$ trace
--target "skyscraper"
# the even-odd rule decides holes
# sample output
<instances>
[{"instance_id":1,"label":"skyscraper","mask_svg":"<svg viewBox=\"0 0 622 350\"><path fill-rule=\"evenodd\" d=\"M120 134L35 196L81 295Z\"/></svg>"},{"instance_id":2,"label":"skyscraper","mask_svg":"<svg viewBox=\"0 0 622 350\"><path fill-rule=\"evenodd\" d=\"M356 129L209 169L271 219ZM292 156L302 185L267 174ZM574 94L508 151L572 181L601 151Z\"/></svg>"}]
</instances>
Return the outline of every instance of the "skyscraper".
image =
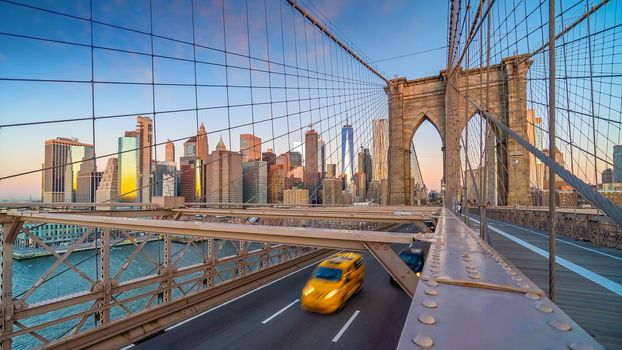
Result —
<instances>
[{"instance_id":1,"label":"skyscraper","mask_svg":"<svg viewBox=\"0 0 622 350\"><path fill-rule=\"evenodd\" d=\"M240 151L242 155L242 162L248 162L256 160L261 160L262 153L261 152L261 138L255 136L251 134L240 134Z\"/></svg>"},{"instance_id":2,"label":"skyscraper","mask_svg":"<svg viewBox=\"0 0 622 350\"><path fill-rule=\"evenodd\" d=\"M60 137L55 139L45 141L44 169L43 174L42 198L45 203L59 203L76 201L76 194L78 182L78 174L81 164L80 160L93 157L93 145L82 143L76 139L62 138ZM73 162L77 162L74 164L68 164Z\"/></svg>"},{"instance_id":3,"label":"skyscraper","mask_svg":"<svg viewBox=\"0 0 622 350\"><path fill-rule=\"evenodd\" d=\"M208 203L241 203L243 199L242 172L242 155L236 152L228 151L221 137L215 149L208 157L208 161L206 166L207 172L207 182L206 195Z\"/></svg>"},{"instance_id":4,"label":"skyscraper","mask_svg":"<svg viewBox=\"0 0 622 350\"><path fill-rule=\"evenodd\" d=\"M622 145L614 145L613 150L613 157L614 177L614 182L622 182Z\"/></svg>"},{"instance_id":5,"label":"skyscraper","mask_svg":"<svg viewBox=\"0 0 622 350\"><path fill-rule=\"evenodd\" d=\"M291 151L287 153L289 160L289 165L290 169L292 169L302 165L303 156L300 152L296 151Z\"/></svg>"},{"instance_id":6,"label":"skyscraper","mask_svg":"<svg viewBox=\"0 0 622 350\"><path fill-rule=\"evenodd\" d=\"M92 203L96 202L96 191L99 185L103 173L95 171L95 162L92 160L85 160L89 157L85 157L83 161L80 164L80 170L77 175L77 184L76 197L75 201L81 203Z\"/></svg>"},{"instance_id":7,"label":"skyscraper","mask_svg":"<svg viewBox=\"0 0 622 350\"><path fill-rule=\"evenodd\" d=\"M290 158L288 153L286 153L279 155L276 159L276 164L281 164L284 166L285 172L289 171L290 167Z\"/></svg>"},{"instance_id":8,"label":"skyscraper","mask_svg":"<svg viewBox=\"0 0 622 350\"><path fill-rule=\"evenodd\" d=\"M126 131L123 137L118 137L118 177L119 201L124 202L136 202L138 197L137 193L139 184L138 173L139 155L138 146L139 148L138 131Z\"/></svg>"},{"instance_id":9,"label":"skyscraper","mask_svg":"<svg viewBox=\"0 0 622 350\"><path fill-rule=\"evenodd\" d=\"M341 140L341 156L342 166L341 170L343 175L344 174L347 176L346 181L351 180L354 173L355 161L354 157L353 142L353 129L351 125L346 120L346 124L342 127Z\"/></svg>"},{"instance_id":10,"label":"skyscraper","mask_svg":"<svg viewBox=\"0 0 622 350\"><path fill-rule=\"evenodd\" d=\"M118 200L114 200L118 195L119 189L118 162L118 158L109 158L105 169L96 192L96 201L99 203L103 203Z\"/></svg>"},{"instance_id":11,"label":"skyscraper","mask_svg":"<svg viewBox=\"0 0 622 350\"><path fill-rule=\"evenodd\" d=\"M305 148L303 142L299 141L294 141L293 144L292 148L290 152L297 152L301 154L301 159L304 159L305 155Z\"/></svg>"},{"instance_id":12,"label":"skyscraper","mask_svg":"<svg viewBox=\"0 0 622 350\"><path fill-rule=\"evenodd\" d=\"M144 116L138 116L137 119L138 146L139 146L138 155L138 171L139 201L143 203L147 203L151 202L152 184L153 180L152 169L152 155L153 133L153 127L151 118Z\"/></svg>"},{"instance_id":13,"label":"skyscraper","mask_svg":"<svg viewBox=\"0 0 622 350\"><path fill-rule=\"evenodd\" d=\"M613 183L614 176L613 171L611 168L606 168L602 173L602 179L601 183L606 184Z\"/></svg>"},{"instance_id":14,"label":"skyscraper","mask_svg":"<svg viewBox=\"0 0 622 350\"><path fill-rule=\"evenodd\" d=\"M372 159L368 148L361 147L357 157L357 172L365 174L365 181L367 187L372 178Z\"/></svg>"},{"instance_id":15,"label":"skyscraper","mask_svg":"<svg viewBox=\"0 0 622 350\"><path fill-rule=\"evenodd\" d=\"M242 164L243 170L243 203L254 203L263 204L267 203L267 173L268 167L266 162L258 160L254 160Z\"/></svg>"},{"instance_id":16,"label":"skyscraper","mask_svg":"<svg viewBox=\"0 0 622 350\"><path fill-rule=\"evenodd\" d=\"M208 137L203 123L201 123L198 130L196 140L196 155L205 163L209 154Z\"/></svg>"},{"instance_id":17,"label":"skyscraper","mask_svg":"<svg viewBox=\"0 0 622 350\"><path fill-rule=\"evenodd\" d=\"M388 160L389 126L388 119L377 119L372 121L373 143L373 164L372 168L373 172L372 181L380 181L388 178Z\"/></svg>"},{"instance_id":18,"label":"skyscraper","mask_svg":"<svg viewBox=\"0 0 622 350\"><path fill-rule=\"evenodd\" d=\"M268 148L266 152L262 152L262 159L260 160L267 162L268 165L271 165L276 163L276 154L274 153L272 148Z\"/></svg>"},{"instance_id":19,"label":"skyscraper","mask_svg":"<svg viewBox=\"0 0 622 350\"><path fill-rule=\"evenodd\" d=\"M283 191L285 188L285 179L287 171L284 164L276 164L268 165L268 177L267 181L268 185L268 203L279 203L283 202Z\"/></svg>"},{"instance_id":20,"label":"skyscraper","mask_svg":"<svg viewBox=\"0 0 622 350\"><path fill-rule=\"evenodd\" d=\"M324 141L320 139L318 141L318 169L320 178L322 179L326 177L326 146Z\"/></svg>"},{"instance_id":21,"label":"skyscraper","mask_svg":"<svg viewBox=\"0 0 622 350\"><path fill-rule=\"evenodd\" d=\"M318 159L318 134L313 128L305 132L305 165L304 176L305 186L309 191L309 198L312 203L317 203L317 199L318 197L317 192L319 184Z\"/></svg>"},{"instance_id":22,"label":"skyscraper","mask_svg":"<svg viewBox=\"0 0 622 350\"><path fill-rule=\"evenodd\" d=\"M170 162L176 162L175 155L175 146L173 142L172 143L170 139L168 139L165 145L165 161Z\"/></svg>"},{"instance_id":23,"label":"skyscraper","mask_svg":"<svg viewBox=\"0 0 622 350\"><path fill-rule=\"evenodd\" d=\"M180 159L179 188L179 194L184 197L185 202L194 202L203 195L203 187L200 181L205 176L201 176L201 167L202 163L197 154L197 137L193 136L184 142L184 154Z\"/></svg>"},{"instance_id":24,"label":"skyscraper","mask_svg":"<svg viewBox=\"0 0 622 350\"><path fill-rule=\"evenodd\" d=\"M336 178L337 175L336 170L336 164L328 164L327 166L326 177L332 178Z\"/></svg>"},{"instance_id":25,"label":"skyscraper","mask_svg":"<svg viewBox=\"0 0 622 350\"><path fill-rule=\"evenodd\" d=\"M175 196L176 191L175 189L177 184L175 180L179 177L177 173L176 162L163 161L159 162L155 165L154 184L153 196ZM170 179L167 179L168 183L165 183L165 178L170 177ZM168 186L167 191L163 191L167 185ZM171 185L171 180L173 189L170 189Z\"/></svg>"}]
</instances>

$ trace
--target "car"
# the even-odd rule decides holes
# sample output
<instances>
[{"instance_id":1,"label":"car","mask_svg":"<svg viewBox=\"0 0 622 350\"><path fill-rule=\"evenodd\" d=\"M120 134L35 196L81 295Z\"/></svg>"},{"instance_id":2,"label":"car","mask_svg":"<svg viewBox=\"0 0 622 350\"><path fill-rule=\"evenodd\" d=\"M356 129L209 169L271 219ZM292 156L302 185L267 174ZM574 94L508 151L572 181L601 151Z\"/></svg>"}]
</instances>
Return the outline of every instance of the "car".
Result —
<instances>
[{"instance_id":1,"label":"car","mask_svg":"<svg viewBox=\"0 0 622 350\"><path fill-rule=\"evenodd\" d=\"M397 254L403 262L420 278L423 268L425 259L424 253L422 249L410 246L402 250ZM392 284L397 284L395 280L391 276L390 280Z\"/></svg>"},{"instance_id":2,"label":"car","mask_svg":"<svg viewBox=\"0 0 622 350\"><path fill-rule=\"evenodd\" d=\"M331 256L319 263L312 273L301 293L301 307L308 311L326 314L341 310L349 299L360 291L365 277L365 267L362 255L354 252L342 252Z\"/></svg>"},{"instance_id":3,"label":"car","mask_svg":"<svg viewBox=\"0 0 622 350\"><path fill-rule=\"evenodd\" d=\"M433 233L435 230L435 225L434 221L430 220L424 220L423 222L427 228L428 227Z\"/></svg>"}]
</instances>

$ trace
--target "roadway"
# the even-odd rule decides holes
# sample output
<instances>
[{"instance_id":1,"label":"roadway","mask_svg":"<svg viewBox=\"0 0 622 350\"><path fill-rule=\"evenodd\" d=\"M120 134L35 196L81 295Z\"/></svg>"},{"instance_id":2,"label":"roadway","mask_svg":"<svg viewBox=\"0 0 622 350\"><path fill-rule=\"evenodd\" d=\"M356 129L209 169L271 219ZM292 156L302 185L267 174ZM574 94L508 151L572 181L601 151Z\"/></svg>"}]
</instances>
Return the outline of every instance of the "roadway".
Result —
<instances>
[{"instance_id":1,"label":"roadway","mask_svg":"<svg viewBox=\"0 0 622 350\"><path fill-rule=\"evenodd\" d=\"M600 343L608 349L622 349L622 282L622 251L614 249L596 246L588 242L584 242L557 236L557 297L556 304ZM504 222L488 219L488 232L490 244L509 261L517 267L540 288L548 292L548 233ZM472 216L471 226L477 233L479 229L479 217Z\"/></svg>"},{"instance_id":2,"label":"roadway","mask_svg":"<svg viewBox=\"0 0 622 350\"><path fill-rule=\"evenodd\" d=\"M411 300L401 289L390 284L388 274L369 253L364 253L366 265L366 277L361 292L350 300L342 311L329 315L320 315L301 310L299 299L301 290L306 282L314 264L308 266L274 282L205 312L199 316L171 327L161 334L137 344L132 348L141 349L160 349L164 348L187 349L207 348L212 349L334 349L340 348L353 349L394 349L397 345L409 308ZM417 232L416 225L401 225L390 231L399 232Z\"/></svg>"}]
</instances>

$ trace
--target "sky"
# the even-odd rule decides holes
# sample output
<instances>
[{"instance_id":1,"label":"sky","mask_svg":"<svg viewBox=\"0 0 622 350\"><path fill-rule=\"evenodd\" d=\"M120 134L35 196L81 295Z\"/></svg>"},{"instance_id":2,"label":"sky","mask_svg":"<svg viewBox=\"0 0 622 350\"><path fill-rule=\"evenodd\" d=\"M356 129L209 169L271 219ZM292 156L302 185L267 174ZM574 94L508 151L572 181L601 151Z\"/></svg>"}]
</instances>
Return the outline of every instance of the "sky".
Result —
<instances>
[{"instance_id":1,"label":"sky","mask_svg":"<svg viewBox=\"0 0 622 350\"><path fill-rule=\"evenodd\" d=\"M44 141L56 137L76 137L83 142L96 144L97 155L116 153L118 136L135 128L137 114L152 111L176 111L156 115L155 141L175 140L177 156L181 156L183 139L196 131L197 124L203 122L206 126L211 150L221 136L230 149L239 149L238 133L255 133L267 141L263 148L274 147L279 154L304 137L304 128L312 123L329 142L328 154L338 155L338 134L345 112L314 104L313 98L329 105L339 104L335 97L322 99L312 88L314 83L293 76L295 72L286 67L287 76L259 72L284 68L278 65L265 63L262 59L320 71L323 63L346 64L355 67L350 57L337 56L337 50L320 37L302 37L313 34L312 27L279 0L255 1L248 1L248 29L245 2L237 0L225 2L224 22L219 0L198 1L180 0L173 1L153 0L153 26L150 20L149 1L94 1L92 38L88 1L23 0L17 1L40 9L0 2L0 32L12 34L0 36L0 177L38 169L43 162ZM438 74L446 60L446 34L446 2L343 0L305 0L302 5L310 8L331 24L336 32L370 61L375 62L386 77L403 76L410 79ZM364 102L347 111L355 130L355 149L372 139L368 118L387 118L387 111L383 101L382 81L353 69L339 73L371 84ZM427 189L439 189L442 172L440 136L428 122L421 126L414 139ZM0 181L0 199L39 199L42 175L34 173ZM274 103L271 110L266 106L223 108L219 106L285 100L292 100L296 89L281 89L247 88L242 86L268 86L303 86L302 103ZM303 51L302 42L315 46L315 58L297 61ZM296 120L271 119L293 111L311 110ZM68 122L19 126L14 124L61 119L83 119ZM224 68L223 63L256 69L249 77L248 69ZM436 48L428 53L395 59L385 59ZM255 57L259 60L222 53L226 46L227 51ZM164 159L164 147L157 147L156 157ZM195 76L193 57L209 64L197 65ZM103 171L107 158L98 159L98 168ZM223 86L226 79L231 86L228 97ZM115 117L91 121L91 115ZM95 80L115 83L91 84L91 74ZM152 81L170 84L151 88ZM201 46L195 49L185 43L194 41ZM196 106L206 109L198 113L190 110ZM154 54L172 58L150 57L152 47ZM195 77L198 85L196 97L193 84ZM285 28L282 41L280 28L281 22ZM329 118L330 113L339 113L339 118ZM91 51L91 39L96 47ZM145 35L151 31L157 36Z\"/></svg>"}]
</instances>

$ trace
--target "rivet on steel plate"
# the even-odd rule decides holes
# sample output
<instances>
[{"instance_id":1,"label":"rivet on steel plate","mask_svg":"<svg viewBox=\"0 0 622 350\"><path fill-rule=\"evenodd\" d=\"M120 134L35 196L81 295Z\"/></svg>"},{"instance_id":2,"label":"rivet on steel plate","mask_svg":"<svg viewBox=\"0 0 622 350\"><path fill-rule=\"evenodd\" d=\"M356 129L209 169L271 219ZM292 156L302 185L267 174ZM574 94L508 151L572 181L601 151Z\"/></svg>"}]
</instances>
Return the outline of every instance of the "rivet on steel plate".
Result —
<instances>
[{"instance_id":1,"label":"rivet on steel plate","mask_svg":"<svg viewBox=\"0 0 622 350\"><path fill-rule=\"evenodd\" d=\"M536 305L536 309L542 312L547 313L551 313L553 312L553 308L550 305L539 303Z\"/></svg>"},{"instance_id":2,"label":"rivet on steel plate","mask_svg":"<svg viewBox=\"0 0 622 350\"><path fill-rule=\"evenodd\" d=\"M435 308L437 307L437 303L433 300L429 299L425 299L422 303L423 306L429 308Z\"/></svg>"},{"instance_id":3,"label":"rivet on steel plate","mask_svg":"<svg viewBox=\"0 0 622 350\"><path fill-rule=\"evenodd\" d=\"M420 315L418 319L421 323L429 325L432 325L436 323L436 321L434 317L430 315L427 315L423 314L425 315Z\"/></svg>"},{"instance_id":4,"label":"rivet on steel plate","mask_svg":"<svg viewBox=\"0 0 622 350\"><path fill-rule=\"evenodd\" d=\"M428 336L422 335L416 335L412 340L415 344L423 348L427 348L432 347L433 343L434 345L432 338Z\"/></svg>"},{"instance_id":5,"label":"rivet on steel plate","mask_svg":"<svg viewBox=\"0 0 622 350\"><path fill-rule=\"evenodd\" d=\"M426 294L434 296L438 295L438 291L436 289L430 288L426 288L424 292Z\"/></svg>"},{"instance_id":6,"label":"rivet on steel plate","mask_svg":"<svg viewBox=\"0 0 622 350\"><path fill-rule=\"evenodd\" d=\"M568 348L572 350L593 350L593 348L591 345L585 344L572 343L568 345Z\"/></svg>"},{"instance_id":7,"label":"rivet on steel plate","mask_svg":"<svg viewBox=\"0 0 622 350\"><path fill-rule=\"evenodd\" d=\"M430 280L426 282L427 285L433 287L434 287L438 286L438 282L437 282L434 280Z\"/></svg>"},{"instance_id":8,"label":"rivet on steel plate","mask_svg":"<svg viewBox=\"0 0 622 350\"><path fill-rule=\"evenodd\" d=\"M571 325L563 321L559 320L554 320L549 323L550 326L561 331L569 331L572 329Z\"/></svg>"},{"instance_id":9,"label":"rivet on steel plate","mask_svg":"<svg viewBox=\"0 0 622 350\"><path fill-rule=\"evenodd\" d=\"M525 294L526 297L533 300L539 300L540 298L540 296L538 294L530 292L529 292Z\"/></svg>"}]
</instances>

